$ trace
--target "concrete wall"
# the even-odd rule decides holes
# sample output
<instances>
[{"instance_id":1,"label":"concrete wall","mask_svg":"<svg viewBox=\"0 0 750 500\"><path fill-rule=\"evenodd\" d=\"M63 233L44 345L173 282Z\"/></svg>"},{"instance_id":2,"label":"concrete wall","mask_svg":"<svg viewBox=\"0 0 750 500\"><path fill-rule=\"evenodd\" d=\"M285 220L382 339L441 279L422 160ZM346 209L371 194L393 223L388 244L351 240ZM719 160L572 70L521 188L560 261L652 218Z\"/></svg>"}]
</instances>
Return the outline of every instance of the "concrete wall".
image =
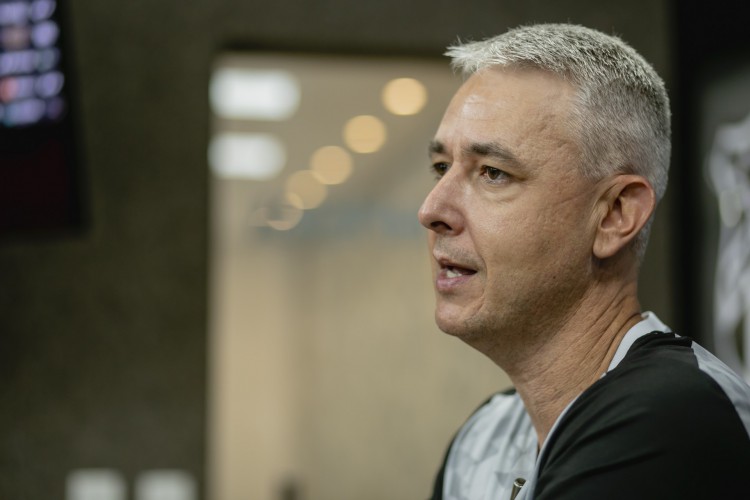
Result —
<instances>
[{"instance_id":1,"label":"concrete wall","mask_svg":"<svg viewBox=\"0 0 750 500\"><path fill-rule=\"evenodd\" d=\"M354 2L341 0L260 2L255 0L146 1L72 0L69 6L78 71L83 152L92 226L82 235L1 243L0 249L0 497L10 499L62 498L66 473L79 467L114 467L130 481L140 471L157 468L179 468L189 472L205 487L208 244L208 176L205 158L208 134L207 84L212 53L230 41L275 48L438 54L457 37L479 38L526 21L573 21L621 34L668 76L669 57L666 1L573 1L404 1ZM669 277L661 278L669 267L669 242L664 212L647 263L644 303L671 316Z\"/></svg>"}]
</instances>

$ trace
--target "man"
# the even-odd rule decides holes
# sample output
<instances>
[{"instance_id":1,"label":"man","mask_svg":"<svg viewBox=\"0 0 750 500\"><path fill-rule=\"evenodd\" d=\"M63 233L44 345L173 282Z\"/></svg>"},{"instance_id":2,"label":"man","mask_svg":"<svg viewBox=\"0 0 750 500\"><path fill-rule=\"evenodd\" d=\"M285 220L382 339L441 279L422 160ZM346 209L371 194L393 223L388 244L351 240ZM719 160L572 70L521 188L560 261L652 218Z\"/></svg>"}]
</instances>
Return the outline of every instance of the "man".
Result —
<instances>
[{"instance_id":1,"label":"man","mask_svg":"<svg viewBox=\"0 0 750 500\"><path fill-rule=\"evenodd\" d=\"M655 206L665 191L670 149L669 103L662 81L647 62L620 39L581 27L568 25L539 25L520 28L488 40L450 48L454 65L470 75L451 101L429 150L437 182L419 212L420 222L428 229L436 292L437 326L484 353L508 374L516 390L494 396L470 418L455 437L436 481L433 498L458 499L530 500L750 498L750 388L716 358L687 338L672 333L653 313L642 313L637 296L637 276Z\"/></svg>"}]
</instances>

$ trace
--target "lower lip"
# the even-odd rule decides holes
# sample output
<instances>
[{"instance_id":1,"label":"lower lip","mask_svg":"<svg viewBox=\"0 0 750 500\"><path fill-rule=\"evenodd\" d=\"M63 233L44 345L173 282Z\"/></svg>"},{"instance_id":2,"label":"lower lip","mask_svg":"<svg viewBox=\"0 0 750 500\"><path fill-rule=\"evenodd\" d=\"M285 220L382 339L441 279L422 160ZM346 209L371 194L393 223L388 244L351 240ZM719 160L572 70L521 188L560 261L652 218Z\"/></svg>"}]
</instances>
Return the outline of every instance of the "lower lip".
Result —
<instances>
[{"instance_id":1,"label":"lower lip","mask_svg":"<svg viewBox=\"0 0 750 500\"><path fill-rule=\"evenodd\" d=\"M447 270L440 270L437 275L436 280L436 290L439 292L451 292L468 281L476 274L469 274L452 277L447 277Z\"/></svg>"}]
</instances>

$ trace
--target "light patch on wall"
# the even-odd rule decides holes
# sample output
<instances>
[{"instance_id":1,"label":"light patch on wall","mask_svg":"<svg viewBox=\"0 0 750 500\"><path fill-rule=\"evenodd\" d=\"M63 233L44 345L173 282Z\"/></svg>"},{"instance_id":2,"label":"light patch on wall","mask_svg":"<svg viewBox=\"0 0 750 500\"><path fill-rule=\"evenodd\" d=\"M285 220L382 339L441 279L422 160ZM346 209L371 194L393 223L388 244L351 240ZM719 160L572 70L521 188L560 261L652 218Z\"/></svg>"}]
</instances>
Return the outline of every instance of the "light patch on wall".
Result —
<instances>
[{"instance_id":1,"label":"light patch on wall","mask_svg":"<svg viewBox=\"0 0 750 500\"><path fill-rule=\"evenodd\" d=\"M281 141L271 134L225 132L215 135L210 143L208 153L210 166L216 177L230 179L261 180L272 179L280 173L286 163L286 155L285 148Z\"/></svg>"},{"instance_id":2,"label":"light patch on wall","mask_svg":"<svg viewBox=\"0 0 750 500\"><path fill-rule=\"evenodd\" d=\"M299 84L292 73L280 70L245 69L228 67L219 69L213 73L210 85L210 99L213 110L220 117L234 119L282 121L293 116L299 105L301 96Z\"/></svg>"}]
</instances>

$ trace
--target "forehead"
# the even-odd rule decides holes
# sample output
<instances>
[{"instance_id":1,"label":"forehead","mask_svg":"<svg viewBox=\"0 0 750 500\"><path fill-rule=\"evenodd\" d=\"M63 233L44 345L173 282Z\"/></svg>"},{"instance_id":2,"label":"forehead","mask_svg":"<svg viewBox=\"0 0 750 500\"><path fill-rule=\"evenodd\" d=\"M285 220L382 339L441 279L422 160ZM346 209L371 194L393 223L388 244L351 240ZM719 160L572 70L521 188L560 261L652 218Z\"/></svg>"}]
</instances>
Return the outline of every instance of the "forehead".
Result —
<instances>
[{"instance_id":1,"label":"forehead","mask_svg":"<svg viewBox=\"0 0 750 500\"><path fill-rule=\"evenodd\" d=\"M501 143L518 156L528 155L545 148L557 148L564 144L574 147L573 134L569 125L572 101L575 91L573 86L554 74L534 69L510 68L488 68L473 75L461 86L449 104L435 138L448 149L465 148L466 143Z\"/></svg>"},{"instance_id":2,"label":"forehead","mask_svg":"<svg viewBox=\"0 0 750 500\"><path fill-rule=\"evenodd\" d=\"M491 116L494 112L521 107L528 111L541 111L560 112L569 108L575 90L572 84L552 73L537 69L509 67L511 68L490 67L473 74L457 91L449 107L462 107Z\"/></svg>"}]
</instances>

